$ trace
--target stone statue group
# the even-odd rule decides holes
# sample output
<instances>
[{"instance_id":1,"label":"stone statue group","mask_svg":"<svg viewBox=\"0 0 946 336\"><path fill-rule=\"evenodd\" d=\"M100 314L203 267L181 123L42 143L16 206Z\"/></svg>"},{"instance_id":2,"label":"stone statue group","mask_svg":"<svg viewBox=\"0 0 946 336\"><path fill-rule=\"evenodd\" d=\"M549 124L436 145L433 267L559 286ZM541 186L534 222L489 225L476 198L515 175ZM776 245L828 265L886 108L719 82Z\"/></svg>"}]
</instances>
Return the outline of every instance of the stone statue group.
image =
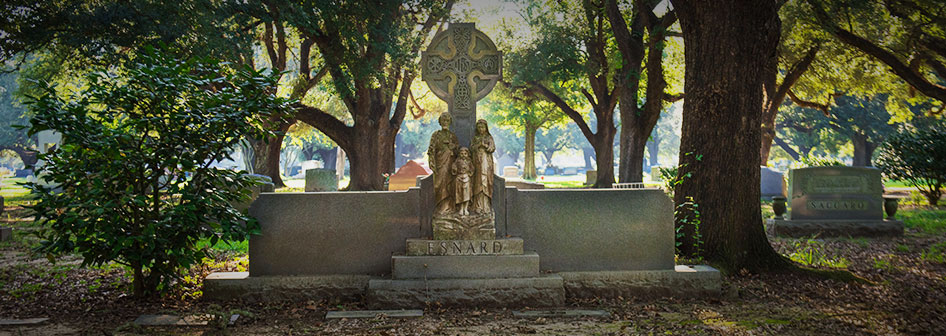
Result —
<instances>
[{"instance_id":1,"label":"stone statue group","mask_svg":"<svg viewBox=\"0 0 946 336\"><path fill-rule=\"evenodd\" d=\"M429 164L433 171L434 187L436 204L434 212L434 216L453 215L466 216L479 214L492 216L492 208L491 204L494 172L493 153L495 149L495 143L489 131L485 120L481 119L476 122L475 131L470 148L460 147L457 137L449 128L452 121L450 113L443 113L438 120L443 129L437 131L432 135L428 151Z\"/></svg>"}]
</instances>

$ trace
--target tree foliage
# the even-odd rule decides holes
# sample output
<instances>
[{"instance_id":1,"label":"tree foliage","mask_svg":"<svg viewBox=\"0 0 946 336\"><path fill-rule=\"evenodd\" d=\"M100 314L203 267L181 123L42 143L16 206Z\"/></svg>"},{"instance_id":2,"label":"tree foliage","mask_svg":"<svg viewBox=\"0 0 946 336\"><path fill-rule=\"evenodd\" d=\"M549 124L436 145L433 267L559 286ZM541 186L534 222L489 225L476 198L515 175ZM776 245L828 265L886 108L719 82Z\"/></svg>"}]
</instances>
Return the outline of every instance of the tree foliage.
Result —
<instances>
[{"instance_id":1,"label":"tree foliage","mask_svg":"<svg viewBox=\"0 0 946 336\"><path fill-rule=\"evenodd\" d=\"M942 188L946 182L946 127L946 122L939 120L920 127L913 125L905 125L887 140L880 150L877 162L883 172L888 178L908 181L917 188L927 199L930 205L936 206L943 193Z\"/></svg>"},{"instance_id":2,"label":"tree foliage","mask_svg":"<svg viewBox=\"0 0 946 336\"><path fill-rule=\"evenodd\" d=\"M28 135L26 130L14 126L23 125L27 125L29 118L25 110L21 105L18 98L14 94L18 87L17 81L18 77L18 73L0 73L0 150L10 150L15 152L21 159L26 166L30 166L35 163L35 158L37 153L35 149L35 143L32 138Z\"/></svg>"},{"instance_id":3,"label":"tree foliage","mask_svg":"<svg viewBox=\"0 0 946 336\"><path fill-rule=\"evenodd\" d=\"M201 260L208 252L197 248L197 241L208 238L211 244L243 240L259 229L255 220L234 209L230 204L247 200L255 180L240 172L210 168L212 162L228 158L230 149L245 135L261 139L273 135L262 123L271 115L279 115L288 109L288 101L273 97L269 91L275 84L275 79L248 68L229 70L215 62L199 60L180 61L163 53L149 51L139 56L123 76L99 72L89 75L88 88L65 98L58 95L53 87L47 87L44 95L29 103L35 115L31 121L30 133L53 129L63 134L63 144L58 148L40 157L45 163L38 173L42 181L27 185L38 197L38 203L31 207L39 221L49 229L39 250L54 254L77 252L85 264L98 265L114 261L133 269L135 295L144 295L166 287L178 273Z\"/></svg>"}]
</instances>

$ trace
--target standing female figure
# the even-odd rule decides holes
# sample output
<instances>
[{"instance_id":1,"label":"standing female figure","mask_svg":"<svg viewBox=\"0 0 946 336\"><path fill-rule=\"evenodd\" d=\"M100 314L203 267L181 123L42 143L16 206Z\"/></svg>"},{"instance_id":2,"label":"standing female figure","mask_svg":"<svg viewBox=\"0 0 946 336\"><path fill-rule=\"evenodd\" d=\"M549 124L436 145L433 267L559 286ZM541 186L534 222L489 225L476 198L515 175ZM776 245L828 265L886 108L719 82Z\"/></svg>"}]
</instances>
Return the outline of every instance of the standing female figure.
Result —
<instances>
[{"instance_id":1,"label":"standing female figure","mask_svg":"<svg viewBox=\"0 0 946 336\"><path fill-rule=\"evenodd\" d=\"M491 203L493 187L493 178L494 170L493 154L496 148L494 141L488 130L487 124L484 119L479 119L476 123L475 133L471 144L473 155L474 169L473 180L473 208L476 213L492 214L492 207Z\"/></svg>"}]
</instances>

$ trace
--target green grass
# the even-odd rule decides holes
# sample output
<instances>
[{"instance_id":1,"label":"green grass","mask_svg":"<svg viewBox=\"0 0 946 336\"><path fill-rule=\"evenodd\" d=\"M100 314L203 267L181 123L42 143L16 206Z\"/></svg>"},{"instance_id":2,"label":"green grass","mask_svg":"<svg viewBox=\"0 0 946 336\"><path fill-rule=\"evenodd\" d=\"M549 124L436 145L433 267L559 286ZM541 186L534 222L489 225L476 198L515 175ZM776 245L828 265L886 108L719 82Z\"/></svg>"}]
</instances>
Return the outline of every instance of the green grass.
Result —
<instances>
[{"instance_id":1,"label":"green grass","mask_svg":"<svg viewBox=\"0 0 946 336\"><path fill-rule=\"evenodd\" d=\"M26 178L3 177L0 187L0 194L4 199L6 205L21 204L32 199L29 190L22 186L18 185L18 183L26 183Z\"/></svg>"},{"instance_id":2,"label":"green grass","mask_svg":"<svg viewBox=\"0 0 946 336\"><path fill-rule=\"evenodd\" d=\"M946 208L940 208L936 209L927 207L919 207L915 208L902 209L896 213L896 217L904 221L906 228L916 228L928 234L940 234L946 232Z\"/></svg>"},{"instance_id":3,"label":"green grass","mask_svg":"<svg viewBox=\"0 0 946 336\"><path fill-rule=\"evenodd\" d=\"M536 182L542 183L547 188L588 188L584 185L584 181L545 181L537 180Z\"/></svg>"},{"instance_id":4,"label":"green grass","mask_svg":"<svg viewBox=\"0 0 946 336\"><path fill-rule=\"evenodd\" d=\"M887 187L900 188L904 188L913 187L913 186L910 182L906 181L896 180L888 180L884 182L884 186Z\"/></svg>"},{"instance_id":5,"label":"green grass","mask_svg":"<svg viewBox=\"0 0 946 336\"><path fill-rule=\"evenodd\" d=\"M248 253L248 240L226 243L221 241L211 247L209 239L204 239L197 243L197 248L201 249L203 248L210 247L214 250L227 252L231 252Z\"/></svg>"},{"instance_id":6,"label":"green grass","mask_svg":"<svg viewBox=\"0 0 946 336\"><path fill-rule=\"evenodd\" d=\"M921 258L924 260L935 263L946 263L946 242L942 242L937 244L932 245L929 249L921 253Z\"/></svg>"}]
</instances>

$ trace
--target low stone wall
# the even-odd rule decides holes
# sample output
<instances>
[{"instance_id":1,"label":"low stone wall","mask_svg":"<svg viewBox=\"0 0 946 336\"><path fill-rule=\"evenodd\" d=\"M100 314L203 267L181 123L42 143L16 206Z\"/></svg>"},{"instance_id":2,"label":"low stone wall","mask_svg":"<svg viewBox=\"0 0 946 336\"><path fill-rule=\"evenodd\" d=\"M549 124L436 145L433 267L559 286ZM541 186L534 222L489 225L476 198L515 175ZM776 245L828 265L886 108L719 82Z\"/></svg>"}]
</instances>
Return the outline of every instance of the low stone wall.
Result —
<instances>
[{"instance_id":1,"label":"low stone wall","mask_svg":"<svg viewBox=\"0 0 946 336\"><path fill-rule=\"evenodd\" d=\"M422 233L419 217L419 190L414 189L407 191L284 193L262 193L250 208L250 214L259 220L262 234L251 237L249 244L249 271L251 276L357 274L374 275L389 274L391 270L391 253L397 251L404 252L406 239L421 237Z\"/></svg>"},{"instance_id":2,"label":"low stone wall","mask_svg":"<svg viewBox=\"0 0 946 336\"><path fill-rule=\"evenodd\" d=\"M673 203L661 190L581 189L562 189L528 190L506 189L506 234L524 239L525 249L539 253L541 270L558 272L581 271L674 270L674 260Z\"/></svg>"},{"instance_id":3,"label":"low stone wall","mask_svg":"<svg viewBox=\"0 0 946 336\"><path fill-rule=\"evenodd\" d=\"M261 222L261 235L250 238L250 276L355 274L378 275L391 274L391 253L404 254L406 239L430 237L430 228L423 225L425 207L420 189L414 188L407 191L363 192L262 193L249 212ZM581 271L674 270L674 242L671 201L661 190L570 189L520 190L513 188L504 188L506 201L497 208L497 233L501 236L521 237L524 241L525 250L539 253L541 271Z\"/></svg>"}]
</instances>

